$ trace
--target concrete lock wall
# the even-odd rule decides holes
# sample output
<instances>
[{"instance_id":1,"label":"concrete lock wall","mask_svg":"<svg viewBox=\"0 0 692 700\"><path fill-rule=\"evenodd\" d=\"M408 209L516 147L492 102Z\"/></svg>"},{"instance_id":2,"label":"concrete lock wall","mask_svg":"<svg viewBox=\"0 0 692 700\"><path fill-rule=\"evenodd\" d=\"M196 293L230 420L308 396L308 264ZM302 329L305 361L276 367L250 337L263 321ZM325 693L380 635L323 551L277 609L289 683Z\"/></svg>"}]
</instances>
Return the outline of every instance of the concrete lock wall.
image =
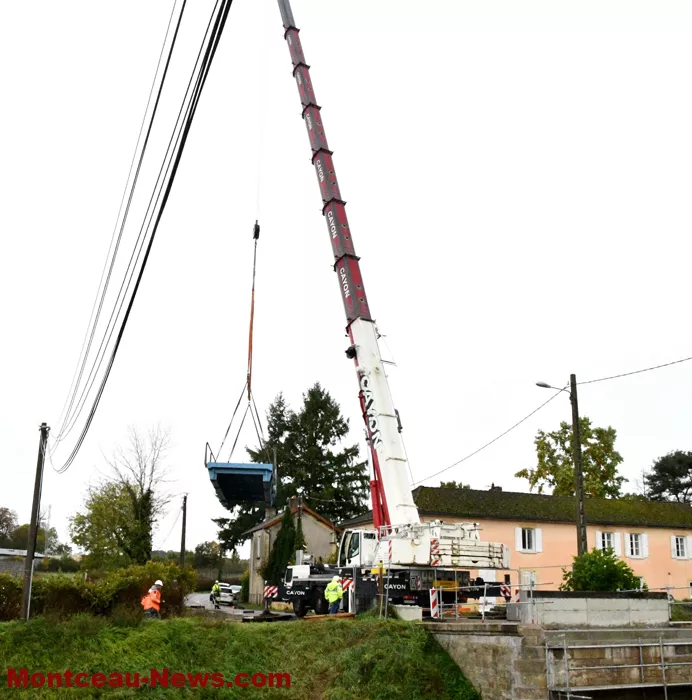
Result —
<instances>
[{"instance_id":1,"label":"concrete lock wall","mask_svg":"<svg viewBox=\"0 0 692 700\"><path fill-rule=\"evenodd\" d=\"M661 691L665 677L667 684L677 684L681 695L668 694L670 699L692 697L692 662L692 630L668 627L607 629L549 630L533 625L526 626L513 623L425 622L425 626L450 655L485 700L548 700L550 689L570 687L576 696L581 688L598 687L611 689L609 697L627 698L623 685L646 683ZM661 648L666 662L665 675L661 665ZM592 691L582 693L590 697Z\"/></svg>"},{"instance_id":2,"label":"concrete lock wall","mask_svg":"<svg viewBox=\"0 0 692 700\"><path fill-rule=\"evenodd\" d=\"M534 592L533 596L520 604L507 604L507 619L525 624L537 624L547 628L588 626L597 628L608 627L648 626L665 625L669 619L668 601L665 593L637 593L633 594L607 593L579 593L548 591Z\"/></svg>"}]
</instances>

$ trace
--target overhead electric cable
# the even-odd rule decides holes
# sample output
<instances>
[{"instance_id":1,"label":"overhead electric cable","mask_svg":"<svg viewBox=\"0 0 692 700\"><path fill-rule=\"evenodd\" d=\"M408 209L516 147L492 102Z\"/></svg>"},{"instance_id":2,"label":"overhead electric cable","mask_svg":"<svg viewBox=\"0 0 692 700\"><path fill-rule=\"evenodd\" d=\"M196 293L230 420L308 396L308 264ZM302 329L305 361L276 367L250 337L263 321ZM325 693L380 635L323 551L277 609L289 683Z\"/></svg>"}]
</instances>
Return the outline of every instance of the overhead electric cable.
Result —
<instances>
[{"instance_id":1,"label":"overhead electric cable","mask_svg":"<svg viewBox=\"0 0 692 700\"><path fill-rule=\"evenodd\" d=\"M510 428L498 436L475 451L442 470L413 483L413 487L441 474L456 466L474 456L500 439L517 427L553 400L564 389L561 389L532 412ZM579 385L585 385L620 378L671 366L692 360L692 356L682 359L638 370L587 381L578 382Z\"/></svg>"},{"instance_id":2,"label":"overhead electric cable","mask_svg":"<svg viewBox=\"0 0 692 700\"><path fill-rule=\"evenodd\" d=\"M201 68L196 80L192 98L187 108L184 126L176 140L177 152L169 164L170 174L153 227L149 241L130 301L117 337L102 380L84 426L74 448L59 473L66 471L73 462L87 434L103 393L127 324L151 250L153 242L175 178L196 109L228 15L232 0L221 0L221 5L215 20L210 40L207 46ZM215 9L220 5L218 0Z\"/></svg>"},{"instance_id":3,"label":"overhead electric cable","mask_svg":"<svg viewBox=\"0 0 692 700\"><path fill-rule=\"evenodd\" d=\"M190 78L162 164L132 253L112 311L94 363L82 391L77 408L63 435L69 434L76 423L87 400L106 355L107 349L116 327L116 322L121 313L141 255L158 205L164 190L164 183L170 171L176 150L179 146L181 136L195 98L195 91L205 62L202 62L199 75L195 77L214 16L212 14ZM220 5L218 0L214 9Z\"/></svg>"},{"instance_id":4,"label":"overhead electric cable","mask_svg":"<svg viewBox=\"0 0 692 700\"><path fill-rule=\"evenodd\" d=\"M99 298L98 289L80 354L81 366L78 361L67 398L58 422L65 418L54 440L56 444L61 441L64 429L69 421L69 417L87 361L110 281L125 226L144 157L166 78L173 50L175 45L187 0L183 2L159 88L135 174L130 190L126 209L121 224L112 258L110 256L118 226L117 223L120 217L127 192L148 111L169 33L177 2L176 0L172 9L149 95L131 164L111 240L98 288L100 291L109 258L111 262L105 284ZM98 308L95 318L93 317L98 301Z\"/></svg>"},{"instance_id":5,"label":"overhead electric cable","mask_svg":"<svg viewBox=\"0 0 692 700\"><path fill-rule=\"evenodd\" d=\"M436 477L469 459L499 440L534 415L559 395L562 391L560 390L526 416L499 435L481 447L449 466L412 484L414 486Z\"/></svg>"},{"instance_id":6,"label":"overhead electric cable","mask_svg":"<svg viewBox=\"0 0 692 700\"><path fill-rule=\"evenodd\" d=\"M597 379L580 382L577 384L582 385L595 383L624 377L642 373L662 368L682 363L687 361L692 360L692 356L659 365L638 370L601 378Z\"/></svg>"}]
</instances>

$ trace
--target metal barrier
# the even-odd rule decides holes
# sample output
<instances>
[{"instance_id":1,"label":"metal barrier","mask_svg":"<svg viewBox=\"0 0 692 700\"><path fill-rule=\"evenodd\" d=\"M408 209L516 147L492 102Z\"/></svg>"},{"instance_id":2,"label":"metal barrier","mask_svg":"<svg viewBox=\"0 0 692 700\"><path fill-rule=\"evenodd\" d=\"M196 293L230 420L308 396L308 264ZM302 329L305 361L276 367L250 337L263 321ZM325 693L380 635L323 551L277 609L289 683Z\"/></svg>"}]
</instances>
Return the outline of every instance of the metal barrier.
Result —
<instances>
[{"instance_id":1,"label":"metal barrier","mask_svg":"<svg viewBox=\"0 0 692 700\"><path fill-rule=\"evenodd\" d=\"M684 679L670 680L674 670L692 666L692 661L672 661L684 654L682 647L689 647L688 657L692 657L692 641L665 641L661 637L657 642L647 642L608 644L568 644L566 640L556 645L546 644L546 664L547 686L552 698L563 697L568 700L585 697L575 694L574 690L581 692L649 688L663 688L664 698L668 698L668 688L692 686L692 672ZM614 658L632 656L622 652L626 649L638 650L638 663L601 664L599 658L583 657L581 665L574 665L574 659L570 659L570 650L600 650L605 650L618 650ZM618 671L627 669L639 669L638 680L632 683L596 681L593 677L605 671ZM574 680L574 674L578 672L592 672L592 681L585 683ZM560 680L556 678L555 668L561 664L562 668ZM591 658L595 661L592 665L583 664ZM666 656L666 649L672 650L670 654ZM653 657L648 661L645 660L645 656ZM557 658L561 653L562 659Z\"/></svg>"}]
</instances>

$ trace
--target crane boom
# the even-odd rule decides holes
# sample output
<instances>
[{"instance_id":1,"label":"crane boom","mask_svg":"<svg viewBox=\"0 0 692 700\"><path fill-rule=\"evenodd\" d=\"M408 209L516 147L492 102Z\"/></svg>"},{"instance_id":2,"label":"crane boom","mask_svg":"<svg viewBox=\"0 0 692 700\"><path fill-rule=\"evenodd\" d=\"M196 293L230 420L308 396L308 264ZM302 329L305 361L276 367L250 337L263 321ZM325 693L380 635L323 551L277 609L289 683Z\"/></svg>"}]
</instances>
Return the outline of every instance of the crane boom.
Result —
<instances>
[{"instance_id":1,"label":"crane boom","mask_svg":"<svg viewBox=\"0 0 692 700\"><path fill-rule=\"evenodd\" d=\"M371 484L375 525L404 525L420 523L418 511L413 499L408 475L407 460L400 432L400 425L395 411L378 344L378 333L368 303L361 272L336 174L331 151L329 147L311 79L289 0L278 0L293 67L293 74L297 84L303 109L302 114L307 130L312 152L312 161L317 176L334 259L334 269L337 274L347 321L347 331L352 343L346 355L354 360L358 376L361 407L368 435L375 477Z\"/></svg>"}]
</instances>

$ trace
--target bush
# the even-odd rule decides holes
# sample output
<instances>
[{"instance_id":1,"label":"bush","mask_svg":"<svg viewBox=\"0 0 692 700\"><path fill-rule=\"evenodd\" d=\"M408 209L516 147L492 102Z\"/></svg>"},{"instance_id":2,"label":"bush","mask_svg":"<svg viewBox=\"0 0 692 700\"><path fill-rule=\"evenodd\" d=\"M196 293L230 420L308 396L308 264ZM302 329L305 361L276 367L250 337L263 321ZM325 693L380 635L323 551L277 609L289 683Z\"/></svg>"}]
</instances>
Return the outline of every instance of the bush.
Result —
<instances>
[{"instance_id":1,"label":"bush","mask_svg":"<svg viewBox=\"0 0 692 700\"><path fill-rule=\"evenodd\" d=\"M241 577L241 586L240 603L249 603L249 569L246 569L243 573Z\"/></svg>"},{"instance_id":2,"label":"bush","mask_svg":"<svg viewBox=\"0 0 692 700\"><path fill-rule=\"evenodd\" d=\"M31 615L47 615L63 618L79 613L91 613L101 615L111 615L117 608L119 616L131 615L132 611L141 612L140 602L155 580L159 579L163 581L162 597L165 602L161 610L163 618L182 614L185 597L196 588L196 574L191 568L181 569L173 564L151 562L143 566L135 566L106 574L94 580L86 581L73 577L60 574L34 579L32 586ZM0 620L11 620L19 616L21 606L22 582L18 579L5 575L0 575Z\"/></svg>"},{"instance_id":3,"label":"bush","mask_svg":"<svg viewBox=\"0 0 692 700\"><path fill-rule=\"evenodd\" d=\"M43 560L40 569L41 571L50 572L61 572L66 573L79 571L80 567L80 563L76 561L69 555L64 555L60 557L52 557Z\"/></svg>"},{"instance_id":4,"label":"bush","mask_svg":"<svg viewBox=\"0 0 692 700\"><path fill-rule=\"evenodd\" d=\"M619 590L633 590L641 588L647 590L646 585L640 586L640 580L626 563L617 557L612 549L601 550L596 549L574 558L572 571L563 570L563 583L559 590L568 591L591 592L596 591L615 592Z\"/></svg>"},{"instance_id":5,"label":"bush","mask_svg":"<svg viewBox=\"0 0 692 700\"><path fill-rule=\"evenodd\" d=\"M18 618L21 612L22 584L21 580L7 574L0 574L0 621L6 621Z\"/></svg>"}]
</instances>

